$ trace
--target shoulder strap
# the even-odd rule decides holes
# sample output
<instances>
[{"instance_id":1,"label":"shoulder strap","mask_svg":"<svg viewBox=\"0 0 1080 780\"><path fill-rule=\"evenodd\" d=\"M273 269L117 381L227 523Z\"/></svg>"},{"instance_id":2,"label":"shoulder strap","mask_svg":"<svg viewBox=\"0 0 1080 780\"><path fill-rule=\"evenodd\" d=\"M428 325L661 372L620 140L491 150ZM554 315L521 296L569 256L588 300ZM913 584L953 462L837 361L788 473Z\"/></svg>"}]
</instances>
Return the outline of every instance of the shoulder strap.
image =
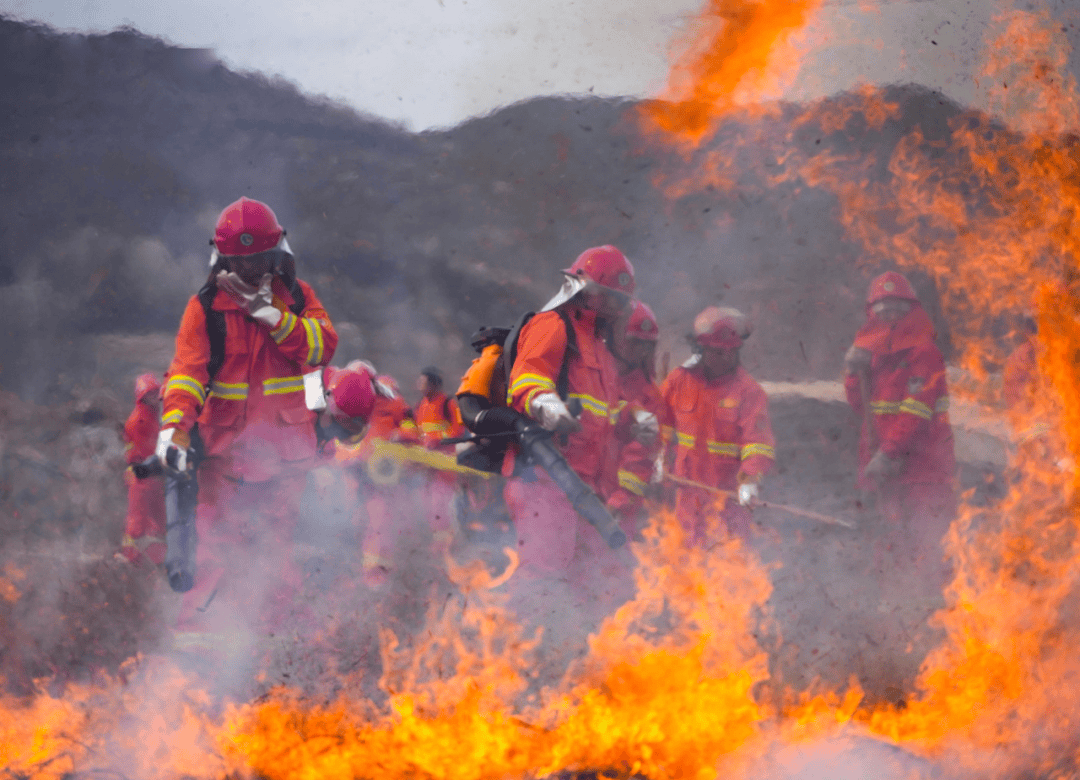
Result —
<instances>
[{"instance_id":1,"label":"shoulder strap","mask_svg":"<svg viewBox=\"0 0 1080 780\"><path fill-rule=\"evenodd\" d=\"M513 366L516 360L518 348L518 342L521 329L530 321L536 312L529 311L524 314L510 330L503 344L503 357L504 375L508 384L512 373ZM504 397L499 403L499 405L506 405L506 400Z\"/></svg>"},{"instance_id":2,"label":"shoulder strap","mask_svg":"<svg viewBox=\"0 0 1080 780\"><path fill-rule=\"evenodd\" d=\"M562 320L566 331L567 342L556 384L557 391L561 399L567 400L569 392L569 381L568 376L571 351L579 352L576 333L569 316L562 308L555 308Z\"/></svg>"},{"instance_id":3,"label":"shoulder strap","mask_svg":"<svg viewBox=\"0 0 1080 780\"><path fill-rule=\"evenodd\" d=\"M212 304L217 292L216 284L211 281L198 292L197 296L204 310L207 334L210 348L210 355L207 365L209 381L213 379L223 363L225 355L226 326L223 312L217 311L212 308Z\"/></svg>"},{"instance_id":4,"label":"shoulder strap","mask_svg":"<svg viewBox=\"0 0 1080 780\"><path fill-rule=\"evenodd\" d=\"M306 296L298 279L293 278L289 291L295 302L289 307L293 314L300 317L306 305Z\"/></svg>"}]
</instances>

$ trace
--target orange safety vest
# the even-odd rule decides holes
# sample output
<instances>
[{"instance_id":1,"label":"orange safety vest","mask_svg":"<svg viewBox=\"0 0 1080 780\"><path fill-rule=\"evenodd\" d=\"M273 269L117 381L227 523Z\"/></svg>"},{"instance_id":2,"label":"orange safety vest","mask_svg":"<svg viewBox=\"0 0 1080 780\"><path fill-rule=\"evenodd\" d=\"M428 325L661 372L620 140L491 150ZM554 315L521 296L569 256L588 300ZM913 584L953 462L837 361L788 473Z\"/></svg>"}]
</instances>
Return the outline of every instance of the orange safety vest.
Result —
<instances>
[{"instance_id":1,"label":"orange safety vest","mask_svg":"<svg viewBox=\"0 0 1080 780\"><path fill-rule=\"evenodd\" d=\"M308 368L329 364L338 339L325 310L309 285L299 280L306 304L298 316L287 308L295 303L283 282L276 276L273 281L274 303L284 314L274 330L254 320L224 291L218 290L211 303L212 312L220 312L225 326L224 347L220 368L210 376L211 348L205 310L197 295L188 300L177 337L176 350L165 387L162 426L190 431L197 422L205 457L217 459L216 467L230 475L254 481L264 481L288 469L307 466L314 457L316 448L314 413L306 408L302 373Z\"/></svg>"},{"instance_id":2,"label":"orange safety vest","mask_svg":"<svg viewBox=\"0 0 1080 780\"><path fill-rule=\"evenodd\" d=\"M775 459L775 442L767 409L767 397L760 385L741 366L727 376L708 381L700 366L676 368L664 381L660 392L671 410L673 423L665 432L666 443L675 449L673 475L725 490L737 488L739 472L756 481L770 470Z\"/></svg>"},{"instance_id":3,"label":"orange safety vest","mask_svg":"<svg viewBox=\"0 0 1080 780\"><path fill-rule=\"evenodd\" d=\"M456 401L449 398L443 393L439 392L431 399L425 397L421 399L415 411L415 421L419 429L422 441L429 446L443 439L459 435L462 431L459 414L456 407Z\"/></svg>"}]
</instances>

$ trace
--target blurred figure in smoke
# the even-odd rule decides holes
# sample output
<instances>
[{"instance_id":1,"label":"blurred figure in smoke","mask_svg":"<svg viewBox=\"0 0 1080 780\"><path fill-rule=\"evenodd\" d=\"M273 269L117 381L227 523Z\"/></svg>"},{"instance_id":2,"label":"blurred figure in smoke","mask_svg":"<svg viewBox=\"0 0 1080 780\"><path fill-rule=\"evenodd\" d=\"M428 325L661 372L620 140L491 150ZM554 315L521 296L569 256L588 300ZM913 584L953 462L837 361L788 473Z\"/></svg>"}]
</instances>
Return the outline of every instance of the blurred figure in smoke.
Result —
<instances>
[{"instance_id":1,"label":"blurred figure in smoke","mask_svg":"<svg viewBox=\"0 0 1080 780\"><path fill-rule=\"evenodd\" d=\"M377 375L372 383L374 398L367 427L358 439L338 442L335 458L341 464L349 466L351 485L362 499L362 514L359 506L354 520L356 525L364 528L362 544L362 566L364 580L369 587L377 588L386 584L393 569L393 562L401 545L402 534L408 527L405 509L411 505L408 492L409 467L391 459L380 460L379 443L419 444L420 436L412 410L400 394L395 380L387 375ZM389 473L383 473L382 466L389 468Z\"/></svg>"},{"instance_id":2,"label":"blurred figure in smoke","mask_svg":"<svg viewBox=\"0 0 1080 780\"><path fill-rule=\"evenodd\" d=\"M695 355L666 378L660 391L672 413L673 425L667 436L669 473L676 484L676 513L691 545L704 546L714 541L716 532L743 538L749 534L752 504L758 497L761 483L774 464L775 446L764 389L740 366L740 350L751 329L744 314L728 307L708 307L695 318L692 339Z\"/></svg>"},{"instance_id":3,"label":"blurred figure in smoke","mask_svg":"<svg viewBox=\"0 0 1080 780\"><path fill-rule=\"evenodd\" d=\"M415 410L415 416L423 444L430 448L435 448L445 439L462 435L467 432L461 420L456 400L448 397L443 391L443 376L440 370L433 366L423 368L415 386L423 395ZM426 500L431 530L436 541L435 552L440 558L448 550L452 540L451 523L455 490L459 481L458 475L445 471L434 471L427 474Z\"/></svg>"},{"instance_id":4,"label":"blurred figure in smoke","mask_svg":"<svg viewBox=\"0 0 1080 780\"><path fill-rule=\"evenodd\" d=\"M443 439L455 437L464 433L464 426L460 423L455 400L448 397L443 391L443 377L441 371L432 365L422 369L416 384L416 389L422 393L422 397L414 412L415 419L420 430L422 443L430 447L437 446Z\"/></svg>"},{"instance_id":5,"label":"blurred figure in smoke","mask_svg":"<svg viewBox=\"0 0 1080 780\"><path fill-rule=\"evenodd\" d=\"M887 272L872 280L866 302L867 319L845 356L845 389L850 405L863 419L859 450L859 488L877 498L880 514L887 527L879 544L878 565L898 566L900 571L921 574L920 579L938 584L947 572L941 560L940 540L955 515L957 506L954 443L948 416L948 393L945 362L935 342L935 329L906 278L897 272ZM883 560L887 551L891 560Z\"/></svg>"},{"instance_id":6,"label":"blurred figure in smoke","mask_svg":"<svg viewBox=\"0 0 1080 780\"><path fill-rule=\"evenodd\" d=\"M306 407L303 374L305 368L325 366L331 359L338 339L329 318L310 285L296 278L294 257L272 209L258 201L242 198L225 208L216 224L208 281L185 308L164 393L164 414L156 452L161 461L185 471L192 453L201 459L196 524L198 538L195 586L184 595L176 639L177 647L221 652L238 631L253 625L268 633L280 626L299 585L299 573L291 557L293 531L307 472L313 464L317 445L314 413Z\"/></svg>"},{"instance_id":7,"label":"blurred figure in smoke","mask_svg":"<svg viewBox=\"0 0 1080 780\"><path fill-rule=\"evenodd\" d=\"M125 479L128 489L128 506L125 524L125 531L118 556L132 563L150 562L155 565L163 565L165 558L165 518L164 485L160 478L137 479L132 468L154 454L160 428L161 384L156 374L146 372L137 378L135 384L135 406L125 423L123 435L126 462Z\"/></svg>"},{"instance_id":8,"label":"blurred figure in smoke","mask_svg":"<svg viewBox=\"0 0 1080 780\"><path fill-rule=\"evenodd\" d=\"M618 519L628 538L635 538L647 518L646 496L650 492L655 463L662 446L660 428L670 429L672 422L668 406L655 383L655 349L659 337L657 321L650 307L642 302L634 300L628 317L617 325L613 334L613 351L619 367L621 392L620 409L618 419L620 449L618 465L618 487L608 500L608 507Z\"/></svg>"},{"instance_id":9,"label":"blurred figure in smoke","mask_svg":"<svg viewBox=\"0 0 1080 780\"><path fill-rule=\"evenodd\" d=\"M521 328L509 378L508 403L513 409L536 419L545 429L555 432L568 465L601 497L605 501L617 488L617 450L611 418L619 401L618 367L606 344L612 325L629 304L635 289L633 266L617 248L609 245L586 249L565 272L565 281L560 292ZM504 495L518 535L519 570L510 583L519 595L533 599L535 607L545 611L560 609L559 598L551 593L561 579L565 584L576 551L587 560L580 568L585 575L593 568L587 562L610 553L600 535L578 515L564 493L544 471L531 466L518 473L516 448L511 447L504 463L504 473L511 476ZM577 598L595 602L588 593L593 584L574 581ZM580 416L570 410L580 404Z\"/></svg>"}]
</instances>

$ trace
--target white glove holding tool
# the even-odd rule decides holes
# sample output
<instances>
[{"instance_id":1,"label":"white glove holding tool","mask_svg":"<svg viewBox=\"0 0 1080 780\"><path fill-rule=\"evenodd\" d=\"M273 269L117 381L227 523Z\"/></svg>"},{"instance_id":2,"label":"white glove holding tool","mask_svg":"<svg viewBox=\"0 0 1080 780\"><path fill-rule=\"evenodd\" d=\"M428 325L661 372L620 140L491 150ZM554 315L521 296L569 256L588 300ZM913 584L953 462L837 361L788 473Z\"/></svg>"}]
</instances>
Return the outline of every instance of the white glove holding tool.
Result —
<instances>
[{"instance_id":1,"label":"white glove holding tool","mask_svg":"<svg viewBox=\"0 0 1080 780\"><path fill-rule=\"evenodd\" d=\"M190 438L189 434L176 428L169 427L159 431L155 454L163 467L180 472L186 472L188 463L188 450L190 446Z\"/></svg>"},{"instance_id":2,"label":"white glove holding tool","mask_svg":"<svg viewBox=\"0 0 1080 780\"><path fill-rule=\"evenodd\" d=\"M533 417L547 430L557 433L565 433L580 430L581 425L577 418L573 416L558 394L550 392L540 394L534 397L530 404L530 411Z\"/></svg>"},{"instance_id":3,"label":"white glove holding tool","mask_svg":"<svg viewBox=\"0 0 1080 780\"><path fill-rule=\"evenodd\" d=\"M737 493L737 499L740 506L749 506L759 500L759 487L757 483L749 482L744 482L738 486Z\"/></svg>"},{"instance_id":4,"label":"white glove holding tool","mask_svg":"<svg viewBox=\"0 0 1080 780\"><path fill-rule=\"evenodd\" d=\"M273 329L281 322L282 314L273 304L273 294L271 288L273 277L271 273L264 274L257 288L245 282L234 272L223 272L218 273L216 280L218 287L223 290L241 306L245 308L251 317Z\"/></svg>"}]
</instances>

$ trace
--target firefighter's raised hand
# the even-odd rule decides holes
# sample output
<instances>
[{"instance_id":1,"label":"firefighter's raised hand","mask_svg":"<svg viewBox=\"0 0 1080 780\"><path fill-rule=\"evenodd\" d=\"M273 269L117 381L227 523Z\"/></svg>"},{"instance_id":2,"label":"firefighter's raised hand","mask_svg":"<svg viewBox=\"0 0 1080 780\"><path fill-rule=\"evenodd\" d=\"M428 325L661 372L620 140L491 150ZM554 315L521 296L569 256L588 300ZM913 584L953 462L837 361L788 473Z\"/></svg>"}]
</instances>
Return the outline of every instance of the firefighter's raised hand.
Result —
<instances>
[{"instance_id":1,"label":"firefighter's raised hand","mask_svg":"<svg viewBox=\"0 0 1080 780\"><path fill-rule=\"evenodd\" d=\"M271 328L275 328L281 322L282 314L273 304L272 281L273 275L269 273L263 275L258 287L248 284L234 272L220 271L216 278L218 287L223 290L253 318Z\"/></svg>"},{"instance_id":2,"label":"firefighter's raised hand","mask_svg":"<svg viewBox=\"0 0 1080 780\"><path fill-rule=\"evenodd\" d=\"M533 417L547 430L558 433L565 433L580 430L581 425L577 418L572 415L566 405L556 393L542 393L533 398L530 404L530 411Z\"/></svg>"},{"instance_id":3,"label":"firefighter's raised hand","mask_svg":"<svg viewBox=\"0 0 1080 780\"><path fill-rule=\"evenodd\" d=\"M188 433L172 427L159 430L158 440L155 453L164 468L180 472L186 472L188 463L188 452L190 445L190 437Z\"/></svg>"}]
</instances>

